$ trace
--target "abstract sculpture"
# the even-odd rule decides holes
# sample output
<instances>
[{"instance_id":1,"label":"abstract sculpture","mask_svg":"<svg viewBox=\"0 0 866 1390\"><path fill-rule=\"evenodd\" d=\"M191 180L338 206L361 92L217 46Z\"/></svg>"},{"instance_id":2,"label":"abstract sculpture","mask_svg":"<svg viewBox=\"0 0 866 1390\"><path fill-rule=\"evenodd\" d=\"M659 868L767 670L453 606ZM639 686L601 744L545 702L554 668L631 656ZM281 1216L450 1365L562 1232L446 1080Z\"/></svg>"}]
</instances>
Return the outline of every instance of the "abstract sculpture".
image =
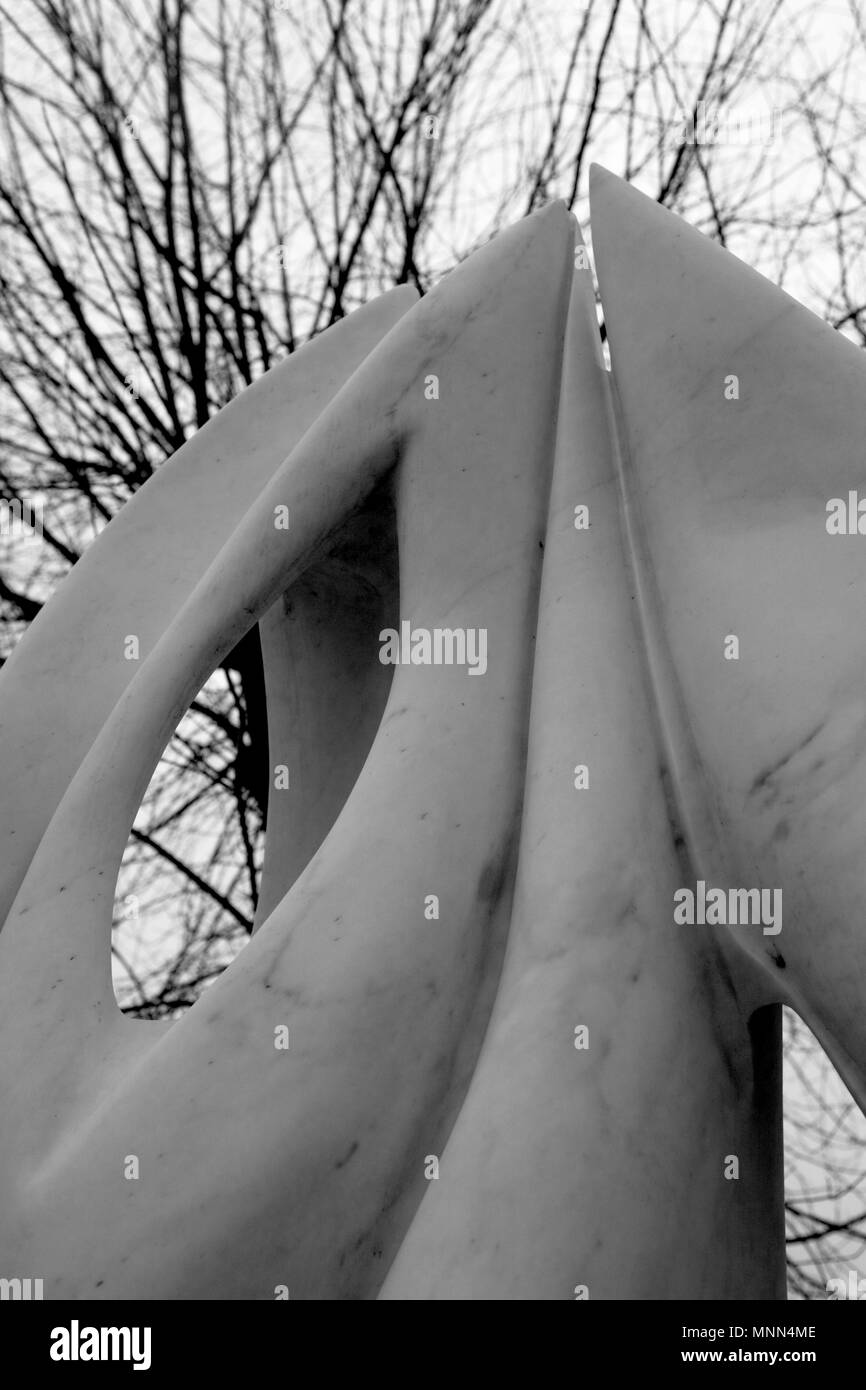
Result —
<instances>
[{"instance_id":1,"label":"abstract sculpture","mask_svg":"<svg viewBox=\"0 0 866 1390\"><path fill-rule=\"evenodd\" d=\"M46 1298L409 1299L784 1298L779 1003L802 1013L862 1106L866 1060L860 835L866 789L858 539L830 534L827 505L860 482L866 406L862 354L779 290L610 174L594 172L593 239L614 370L604 369L587 254L559 203L501 234L421 300L403 286L352 315L246 390L158 472L105 530L34 623L0 675L3 756L0 903L0 1248L6 1272L43 1279ZM184 1016L172 1023L130 1022L113 1001L109 948L116 875L136 810L171 732L210 672L253 624L261 621L272 766L291 769L290 787L273 780L258 927L238 959ZM139 662L123 659L128 636L138 638Z\"/></svg>"}]
</instances>

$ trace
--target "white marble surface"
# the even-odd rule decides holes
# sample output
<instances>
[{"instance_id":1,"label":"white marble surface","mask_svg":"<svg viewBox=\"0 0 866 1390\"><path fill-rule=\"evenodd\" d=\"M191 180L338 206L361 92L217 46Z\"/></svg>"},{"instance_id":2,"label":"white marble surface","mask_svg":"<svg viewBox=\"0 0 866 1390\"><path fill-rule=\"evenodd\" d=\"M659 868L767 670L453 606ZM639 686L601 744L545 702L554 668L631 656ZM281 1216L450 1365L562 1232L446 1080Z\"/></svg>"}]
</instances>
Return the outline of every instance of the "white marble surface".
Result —
<instances>
[{"instance_id":1,"label":"white marble surface","mask_svg":"<svg viewBox=\"0 0 866 1390\"><path fill-rule=\"evenodd\" d=\"M403 289L352 316L237 400L141 491L52 600L0 677L6 907L15 899L0 938L0 1238L11 1262L45 1277L47 1297L271 1298L280 1284L295 1298L473 1299L783 1298L778 1000L795 1002L857 1090L866 1052L859 914L864 703L858 618L866 538L827 535L825 501L862 485L865 399L861 354L756 274L613 177L597 170L592 189L593 238L615 370L603 370L589 271L572 269L574 223L557 204L499 236L416 305ZM297 798L272 799L262 909L251 944L190 1012L175 1024L133 1024L119 1017L110 984L109 942L116 871L139 800L171 730L208 673L255 620L263 619L272 762L288 762ZM783 889L783 931L677 925L673 894L700 879L719 887ZM485 629L488 669L380 664L377 627ZM139 668L122 660L126 632L143 636ZM272 526L277 504L292 508L288 533ZM740 661L723 659L727 635L740 637ZM129 1154L140 1159L140 1179L123 1177ZM273 1047L278 1027L290 1029L289 1051ZM574 528L577 505L589 507L589 528Z\"/></svg>"},{"instance_id":2,"label":"white marble surface","mask_svg":"<svg viewBox=\"0 0 866 1390\"><path fill-rule=\"evenodd\" d=\"M596 169L591 192L594 242L623 428L628 483L648 582L649 604L683 814L702 879L720 886L781 888L784 910L782 931L771 938L750 927L729 928L730 938L762 968L764 997L789 1002L802 1013L862 1105L866 1102L866 949L862 923L866 886L863 849L866 830L866 633L861 616L866 594L866 536L832 536L826 531L827 500L866 490L866 363L862 351L732 255L610 174ZM739 661L724 660L724 640L739 637ZM725 399L725 380L737 376L740 399Z\"/></svg>"},{"instance_id":3,"label":"white marble surface","mask_svg":"<svg viewBox=\"0 0 866 1390\"><path fill-rule=\"evenodd\" d=\"M268 807L266 849L256 915L256 929L266 920L321 845L343 807L367 757L380 724L391 686L392 670L378 661L379 632L399 619L399 580L393 479L386 479L342 527L327 555L312 564L264 616L259 624L267 701L268 759L272 774ZM278 786L272 769L287 768L290 787Z\"/></svg>"},{"instance_id":4,"label":"white marble surface","mask_svg":"<svg viewBox=\"0 0 866 1390\"><path fill-rule=\"evenodd\" d=\"M621 532L608 374L604 371L589 271L575 271L534 664L528 765L516 895L502 981L472 1085L442 1159L380 1296L385 1299L575 1299L640 1299L771 1298L784 1296L777 1012L765 1010L754 1046L748 1024L747 981L730 976L713 935L673 926L673 892L688 870L668 817L663 764ZM725 1179L725 1155L739 1155L740 1178ZM574 508L589 506L589 529L574 529ZM576 765L588 767L589 787L574 788ZM575 1048L575 1028L588 1027L587 1047Z\"/></svg>"},{"instance_id":5,"label":"white marble surface","mask_svg":"<svg viewBox=\"0 0 866 1390\"><path fill-rule=\"evenodd\" d=\"M422 1191L424 1156L441 1148L467 1084L494 992L510 909L536 601L572 250L572 219L557 205L501 235L423 300L367 360L268 482L141 665L77 772L38 847L0 938L0 1087L4 1096L3 1166L10 1176L2 1214L4 1247L21 1267L46 1269L46 1297L270 1297L284 1283L294 1298L374 1294ZM401 615L417 626L486 627L490 667L481 681L458 668L397 667L386 714L360 780L319 855L230 969L189 1013L170 1027L126 1023L116 1013L109 979L109 940L114 879L138 801L174 723L213 665L296 577L324 540L396 460ZM423 379L431 370L441 377L440 401L424 400ZM292 530L274 531L273 506L292 508ZM274 1049L274 1028L290 1026L290 1050ZM440 920L425 920L424 899L439 894ZM124 1160L138 1155L141 1179L124 1179Z\"/></svg>"}]
</instances>

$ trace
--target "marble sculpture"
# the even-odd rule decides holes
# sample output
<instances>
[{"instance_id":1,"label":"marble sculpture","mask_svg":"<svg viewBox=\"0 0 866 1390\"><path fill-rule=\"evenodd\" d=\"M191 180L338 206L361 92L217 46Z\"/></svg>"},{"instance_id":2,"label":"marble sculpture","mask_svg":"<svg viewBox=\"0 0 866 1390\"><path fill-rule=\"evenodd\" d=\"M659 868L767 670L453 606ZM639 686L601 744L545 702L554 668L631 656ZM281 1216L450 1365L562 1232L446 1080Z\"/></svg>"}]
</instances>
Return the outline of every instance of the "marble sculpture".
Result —
<instances>
[{"instance_id":1,"label":"marble sculpture","mask_svg":"<svg viewBox=\"0 0 866 1390\"><path fill-rule=\"evenodd\" d=\"M864 354L780 290L648 198L596 167L591 192L593 246L613 368L605 369L589 258L572 215L555 203L500 234L422 298L403 285L356 312L251 385L156 473L100 536L27 632L0 675L3 758L0 875L0 1247L7 1270L43 1278L46 1299L784 1299L780 1004L800 1012L862 1106L866 1097L866 937L858 922L865 898L866 708L859 504L866 412ZM269 762L292 769L289 787L272 788L260 909L251 942L187 1013L173 1022L132 1022L117 1010L110 973L110 938L117 871L137 809L171 732L214 667L259 622L267 671ZM139 637L140 661L123 658L128 635Z\"/></svg>"}]
</instances>

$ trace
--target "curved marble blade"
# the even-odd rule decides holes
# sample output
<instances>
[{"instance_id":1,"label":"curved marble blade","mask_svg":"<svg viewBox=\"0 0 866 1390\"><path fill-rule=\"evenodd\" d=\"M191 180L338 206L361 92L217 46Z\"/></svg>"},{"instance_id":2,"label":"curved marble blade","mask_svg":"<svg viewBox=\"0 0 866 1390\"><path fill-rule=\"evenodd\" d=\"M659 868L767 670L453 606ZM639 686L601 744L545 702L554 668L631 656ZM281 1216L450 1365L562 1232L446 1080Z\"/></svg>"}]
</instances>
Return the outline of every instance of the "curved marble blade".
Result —
<instances>
[{"instance_id":1,"label":"curved marble blade","mask_svg":"<svg viewBox=\"0 0 866 1390\"><path fill-rule=\"evenodd\" d=\"M848 517L850 494L866 493L866 360L862 352L782 291L654 202L596 166L591 185L593 238L620 412L629 515L642 583L646 628L681 808L701 881L726 893L725 913L735 906L738 920L728 930L764 971L768 996L787 1001L803 1014L863 1107L866 1102L866 933L861 922L866 892L866 692L866 626L866 536L857 532L855 496L852 534L832 534L832 520L840 510ZM728 891L760 889L769 893L762 924L742 922L747 910Z\"/></svg>"},{"instance_id":2,"label":"curved marble blade","mask_svg":"<svg viewBox=\"0 0 866 1390\"><path fill-rule=\"evenodd\" d=\"M763 1010L752 1024L751 964L743 975L712 928L700 935L672 923L673 892L688 873L669 814L666 771L648 684L620 516L608 373L603 366L590 273L577 268L572 292L533 674L529 751L515 902L500 990L472 1083L439 1167L379 1297L389 1300L472 1299L490 1300L783 1298L784 1260L778 1009ZM736 1182L729 1173L732 1154L740 1166Z\"/></svg>"},{"instance_id":3,"label":"curved marble blade","mask_svg":"<svg viewBox=\"0 0 866 1390\"><path fill-rule=\"evenodd\" d=\"M443 1142L469 1079L493 998L510 910L541 553L573 240L572 221L559 204L502 234L426 296L364 361L251 505L112 711L63 797L33 858L0 940L0 1088L4 1097L3 1164L14 1190L0 1211L7 1249L22 1267L51 1271L50 1296L264 1297L284 1282L295 1297L362 1296L376 1290L424 1188L424 1144L432 1122ZM379 733L356 786L323 848L235 962L195 1006L167 1031L124 1021L114 1010L108 967L112 885L139 799L171 729L208 672L313 560L394 464L402 620L416 633L463 633L484 664L399 664ZM274 509L290 507L291 529L275 530ZM140 1178L131 1184L123 1167L129 1154L140 1162Z\"/></svg>"},{"instance_id":4,"label":"curved marble blade","mask_svg":"<svg viewBox=\"0 0 866 1390\"><path fill-rule=\"evenodd\" d=\"M78 562L23 637L0 673L0 754L4 773L0 782L0 925L4 920L41 837L77 769L140 664L125 658L125 637L137 636L142 659L152 650L256 498L316 418L373 347L419 297L404 285L357 311L269 371L200 429L125 505Z\"/></svg>"},{"instance_id":5,"label":"curved marble blade","mask_svg":"<svg viewBox=\"0 0 866 1390\"><path fill-rule=\"evenodd\" d=\"M393 481L387 478L339 529L327 554L310 566L301 577L268 611L259 623L267 702L269 764L272 772L268 809L266 846L255 925L256 931L297 879L332 828L364 764L384 712L394 668L379 662L378 632L399 626L399 578Z\"/></svg>"}]
</instances>

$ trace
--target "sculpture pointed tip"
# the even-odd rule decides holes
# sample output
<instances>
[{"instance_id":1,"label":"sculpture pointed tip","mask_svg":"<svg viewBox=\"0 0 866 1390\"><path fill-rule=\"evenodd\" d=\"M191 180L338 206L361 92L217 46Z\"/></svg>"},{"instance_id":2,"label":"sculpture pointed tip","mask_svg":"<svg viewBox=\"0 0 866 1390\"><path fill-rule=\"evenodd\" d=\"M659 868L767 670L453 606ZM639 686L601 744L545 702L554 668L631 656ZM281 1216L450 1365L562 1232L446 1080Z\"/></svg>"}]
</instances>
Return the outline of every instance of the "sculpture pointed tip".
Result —
<instances>
[{"instance_id":1,"label":"sculpture pointed tip","mask_svg":"<svg viewBox=\"0 0 866 1390\"><path fill-rule=\"evenodd\" d=\"M545 219L553 220L554 214L559 220L564 216L571 220L576 221L573 213L571 213L564 198L557 198L546 203L532 212L529 216L536 219Z\"/></svg>"},{"instance_id":2,"label":"sculpture pointed tip","mask_svg":"<svg viewBox=\"0 0 866 1390\"><path fill-rule=\"evenodd\" d=\"M524 238L540 248L546 243L548 250L539 252L544 258L561 252L571 257L574 244L579 237L579 229L576 217L570 211L564 198L558 198L539 207L494 239L504 248L508 238Z\"/></svg>"},{"instance_id":3,"label":"sculpture pointed tip","mask_svg":"<svg viewBox=\"0 0 866 1390\"><path fill-rule=\"evenodd\" d=\"M653 199L646 196L626 180L613 173L602 165L595 163L590 166L589 192L591 216L594 224L600 225L603 219L619 219L622 215L625 203L632 210L640 203L658 206Z\"/></svg>"},{"instance_id":4,"label":"sculpture pointed tip","mask_svg":"<svg viewBox=\"0 0 866 1390\"><path fill-rule=\"evenodd\" d=\"M620 179L604 166L594 161L590 166L589 176L590 186L590 197L592 198L594 191L612 183L620 184L624 181Z\"/></svg>"}]
</instances>

